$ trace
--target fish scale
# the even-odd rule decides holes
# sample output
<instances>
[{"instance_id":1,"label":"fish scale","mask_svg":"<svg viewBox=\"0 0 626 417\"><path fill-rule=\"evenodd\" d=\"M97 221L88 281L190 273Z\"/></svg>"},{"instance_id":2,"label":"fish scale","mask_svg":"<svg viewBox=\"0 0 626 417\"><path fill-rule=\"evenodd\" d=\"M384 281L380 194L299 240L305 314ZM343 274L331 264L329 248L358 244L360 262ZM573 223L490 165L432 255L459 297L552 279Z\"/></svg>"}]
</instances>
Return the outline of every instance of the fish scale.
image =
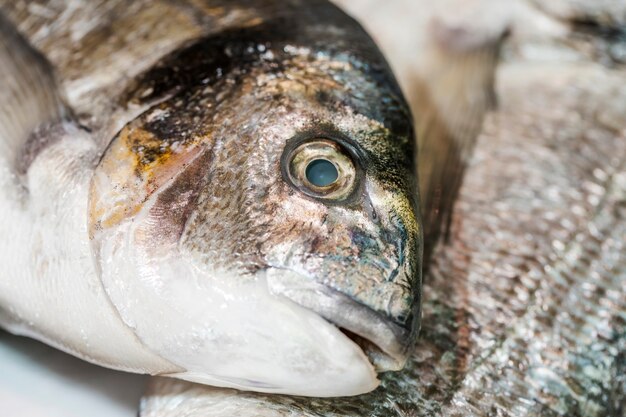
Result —
<instances>
[{"instance_id":1,"label":"fish scale","mask_svg":"<svg viewBox=\"0 0 626 417\"><path fill-rule=\"evenodd\" d=\"M516 402L503 400L505 393L512 394L507 388L507 384L516 384L528 388L529 383L544 388L547 392L527 392L519 396L522 406L524 398L538 404L507 415L521 415L540 412L541 403L548 404L554 415L573 410L559 405L559 399L570 394L570 401L584 403L582 395L573 395L564 380L553 379L554 387L525 375L534 366L555 370L551 366L563 361L560 353L541 358L540 351L551 346L558 346L562 352L581 348L575 327L582 313L590 321L606 315L614 319L601 326L605 336L615 343L623 336L619 334L619 312L624 312L624 259L614 271L595 271L612 257L620 257L619 245L609 245L624 236L623 211L616 210L624 200L623 185L612 181L610 176L603 185L604 201L601 207L588 206L587 216L573 216L567 200L557 201L560 205L553 208L551 198L546 198L550 211L540 205L534 214L545 213L555 210L580 226L575 230L563 230L562 221L539 218L539 226L532 227L537 217L528 218L529 224L517 224L512 230L521 230L532 234L532 245L540 248L542 256L531 271L519 270L519 275L527 277L521 290L524 295L518 306L515 298L503 298L510 294L498 287L497 280L512 281L502 276L496 276L486 281L484 269L468 276L470 289L478 288L471 284L474 278L477 284L496 281L496 297L470 296L471 300L491 302L488 309L510 317L503 322L499 319L494 333L503 341L488 356L480 355L479 363L466 375L461 388L453 400L454 407L448 410L448 415L462 415L458 408L467 403L469 410L486 399L495 404L502 400L502 410L516 410ZM606 162L609 152L624 161L626 147L619 132L612 132L616 137L600 136L600 141L593 142L593 138L585 138L590 142L588 149L596 149L595 153L585 158L569 158L569 154L577 148L565 143L552 151L561 165L568 168L560 171L572 175L564 178L552 176L560 170L527 169L541 177L536 179L539 193L551 182L565 182L569 185L557 187L562 191L574 186L573 178L587 178L597 167L607 169ZM472 176L472 170L516 173L514 166L505 171L488 165L497 157L481 156L482 151L493 155L498 153L487 146L479 146L476 159L485 164L471 166L457 208L462 230L478 231L482 214L472 209L471 201L475 199L481 183L480 175ZM505 134L505 129L489 130L495 124L511 128L515 133L520 121L518 107L509 113L504 102L502 112L487 122L486 133L478 140L497 145L490 134L499 134L495 139L508 139L519 145L519 136ZM588 282L617 290L622 286L619 302L607 309L588 309L594 298L580 298L580 287ZM605 352L590 355L604 365L604 378L595 381L578 372L569 376L578 384L591 388L595 387L605 394L610 391L610 372L617 364L607 345ZM494 251L485 246L474 253L486 266L510 262L507 257L493 258ZM483 318L478 324L481 333L494 326L484 319L489 317L484 306L479 305L474 307ZM578 415L603 415L607 410L598 405L596 413L579 409ZM535 123L545 123L550 114L543 109L537 109L543 116L531 119ZM571 101L559 100L560 105L569 103L574 108L585 102L574 96ZM509 215L516 212L514 195L509 197L513 204L502 207ZM532 153L522 153L520 160L533 164ZM547 122L558 125L567 115L558 113L556 118ZM512 218L506 217L500 226L511 230ZM560 93L543 85L542 94L553 95ZM613 169L617 178L623 174L623 166L618 165ZM553 142L551 138L539 137L539 145ZM521 96L529 87L523 84L516 93ZM588 327L584 333L590 341L595 338ZM516 192L507 186L501 189L502 194ZM609 243L608 247L600 249L599 241ZM490 242L479 236L473 242ZM504 326L512 318L516 326ZM522 364L521 370L507 364ZM503 199L493 199L495 207ZM523 152L524 147L516 146L517 152ZM504 376L500 383L497 376L503 372ZM490 410L480 407L476 411L487 412ZM580 80L573 79L573 84L581 84ZM578 132L585 131L586 127L578 127ZM564 363L575 362L575 356ZM552 241L559 234L562 240ZM472 272L476 269L471 265L467 268ZM516 243L528 243L517 238ZM520 126L523 133L529 128ZM466 194L470 202L464 204ZM518 98L519 102L524 103L524 98ZM598 404L607 403L605 398ZM496 240L495 245L503 246ZM606 152L606 157L599 156Z\"/></svg>"},{"instance_id":2,"label":"fish scale","mask_svg":"<svg viewBox=\"0 0 626 417\"><path fill-rule=\"evenodd\" d=\"M626 234L624 223L619 221L625 213L622 208L619 218L614 216L614 210L624 203L624 185L615 184L607 193L606 202L589 225L589 230L605 223L599 232L605 243L602 248L587 229L580 231L566 250L559 254L559 260L544 272L547 279L534 294L535 301L550 300L550 308L546 310L546 304L531 305L509 330L507 340L470 374L453 400L455 407L487 400L494 401L489 395L513 394L499 405L505 410L520 410L510 415L524 415L540 412L540 405L532 402L548 404L551 413L541 415L558 415L569 412L573 415L606 415L611 406L608 397L612 390L612 376L620 366L614 354L623 335L624 320L615 313L625 311L624 280L626 265L624 260L607 270L606 265L624 252L617 242ZM603 295L594 292L584 295L583 284L616 289L615 297L603 306L592 304ZM610 342L598 349L592 346L598 335ZM594 370L591 375L583 367L586 362ZM509 385L521 386L525 390L510 390ZM503 375L503 381L494 380L494 375ZM456 409L448 415L462 415ZM569 400L574 406L564 406ZM558 311L553 311L554 306L559 306Z\"/></svg>"}]
</instances>

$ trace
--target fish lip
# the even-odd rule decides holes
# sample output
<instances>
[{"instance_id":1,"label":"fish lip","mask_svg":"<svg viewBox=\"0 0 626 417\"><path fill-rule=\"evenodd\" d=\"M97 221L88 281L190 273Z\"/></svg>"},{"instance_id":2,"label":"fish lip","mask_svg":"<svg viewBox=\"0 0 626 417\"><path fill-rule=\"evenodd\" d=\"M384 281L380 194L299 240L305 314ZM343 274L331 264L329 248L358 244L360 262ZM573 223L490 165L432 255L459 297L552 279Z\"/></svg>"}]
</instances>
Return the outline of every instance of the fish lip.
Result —
<instances>
[{"instance_id":1,"label":"fish lip","mask_svg":"<svg viewBox=\"0 0 626 417\"><path fill-rule=\"evenodd\" d=\"M284 296L297 304L314 312L335 326L358 346L378 372L393 371L401 370L407 362L411 348L411 332L394 322L391 317L386 317L367 306L338 291L297 272L279 268L272 268L273 273L269 273L267 281L270 292L275 295Z\"/></svg>"}]
</instances>

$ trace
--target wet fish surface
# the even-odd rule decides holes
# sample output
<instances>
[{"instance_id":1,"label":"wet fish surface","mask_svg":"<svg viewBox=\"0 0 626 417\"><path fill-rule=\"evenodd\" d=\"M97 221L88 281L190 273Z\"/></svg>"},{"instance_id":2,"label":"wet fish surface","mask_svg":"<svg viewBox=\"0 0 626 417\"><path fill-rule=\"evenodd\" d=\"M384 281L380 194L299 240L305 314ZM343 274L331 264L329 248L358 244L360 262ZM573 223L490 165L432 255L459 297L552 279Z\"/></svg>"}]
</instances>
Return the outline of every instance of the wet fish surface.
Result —
<instances>
[{"instance_id":1,"label":"wet fish surface","mask_svg":"<svg viewBox=\"0 0 626 417\"><path fill-rule=\"evenodd\" d=\"M422 227L419 212L412 117L400 89L382 54L357 22L327 1L140 1L109 1L0 2L0 72L1 207L0 250L3 267L0 283L0 324L13 333L34 337L91 362L121 370L174 377L205 384L265 392L317 396L347 396L369 392L380 384L376 373L402 369L412 351L420 327Z\"/></svg>"},{"instance_id":2,"label":"wet fish surface","mask_svg":"<svg viewBox=\"0 0 626 417\"><path fill-rule=\"evenodd\" d=\"M142 417L206 416L588 416L623 416L626 411L626 248L626 67L620 51L625 49L626 9L622 2L557 2L513 2L506 21L512 35L504 43L503 61L496 75L497 108L488 116L468 164L445 241L438 241L425 279L422 335L405 371L384 376L378 390L359 397L329 400L263 395L213 389L162 378L155 378L142 404ZM473 39L490 32L492 23L479 18L497 14L493 2L474 2L478 15L466 11L450 17L447 24ZM409 32L400 17L412 6L424 11L427 2L404 4L401 14L383 13L377 2L369 2L374 13L363 12L363 21L383 22L380 37ZM409 76L403 80L411 102L424 100L412 93L424 91L420 84L412 90ZM406 64L408 48L401 48L392 63ZM420 113L416 114L416 128L420 131Z\"/></svg>"}]
</instances>

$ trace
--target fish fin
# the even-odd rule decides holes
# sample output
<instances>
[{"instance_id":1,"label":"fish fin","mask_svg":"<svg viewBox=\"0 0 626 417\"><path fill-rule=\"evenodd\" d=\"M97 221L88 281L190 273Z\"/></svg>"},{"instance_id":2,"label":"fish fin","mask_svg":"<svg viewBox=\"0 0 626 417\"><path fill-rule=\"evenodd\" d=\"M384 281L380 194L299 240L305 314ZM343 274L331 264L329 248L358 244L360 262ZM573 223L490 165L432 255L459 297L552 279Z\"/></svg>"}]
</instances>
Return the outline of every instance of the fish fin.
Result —
<instances>
[{"instance_id":1,"label":"fish fin","mask_svg":"<svg viewBox=\"0 0 626 417\"><path fill-rule=\"evenodd\" d=\"M8 19L0 12L0 153L13 170L18 170L18 158L25 153L32 156L32 152L24 152L24 148L29 142L29 138L36 130L53 124L69 117L71 113L63 101L56 82L52 66L45 57L35 50Z\"/></svg>"},{"instance_id":2,"label":"fish fin","mask_svg":"<svg viewBox=\"0 0 626 417\"><path fill-rule=\"evenodd\" d=\"M154 377L149 380L147 390L141 400L138 417L184 417L256 416L261 417L273 417L293 415L293 409L289 403L282 404L278 401L274 401L275 395L269 394L255 393L226 388L213 387L165 377ZM300 415L304 417L312 415L305 411Z\"/></svg>"},{"instance_id":3,"label":"fish fin","mask_svg":"<svg viewBox=\"0 0 626 417\"><path fill-rule=\"evenodd\" d=\"M453 205L458 193L467 164L471 156L485 116L489 110L496 106L496 96L494 87L495 73L501 44L507 32L504 27L494 33L478 33L468 28L447 25L437 18L433 18L429 25L428 37L417 74L413 80L411 105L416 115L416 127L418 142L418 164L425 238L424 261L427 265L432 250L444 231L444 238L451 219Z\"/></svg>"}]
</instances>

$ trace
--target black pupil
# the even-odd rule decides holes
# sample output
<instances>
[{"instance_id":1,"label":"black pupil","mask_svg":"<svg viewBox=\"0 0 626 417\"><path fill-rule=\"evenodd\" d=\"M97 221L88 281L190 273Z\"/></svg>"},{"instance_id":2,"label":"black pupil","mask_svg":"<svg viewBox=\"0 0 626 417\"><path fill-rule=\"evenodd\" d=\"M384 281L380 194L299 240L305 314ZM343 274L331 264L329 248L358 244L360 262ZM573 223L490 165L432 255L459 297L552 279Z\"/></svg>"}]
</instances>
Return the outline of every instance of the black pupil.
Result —
<instances>
[{"instance_id":1,"label":"black pupil","mask_svg":"<svg viewBox=\"0 0 626 417\"><path fill-rule=\"evenodd\" d=\"M306 179L312 184L319 187L327 186L335 182L338 178L338 172L336 166L331 162L325 159L316 159L309 163L306 168Z\"/></svg>"}]
</instances>

